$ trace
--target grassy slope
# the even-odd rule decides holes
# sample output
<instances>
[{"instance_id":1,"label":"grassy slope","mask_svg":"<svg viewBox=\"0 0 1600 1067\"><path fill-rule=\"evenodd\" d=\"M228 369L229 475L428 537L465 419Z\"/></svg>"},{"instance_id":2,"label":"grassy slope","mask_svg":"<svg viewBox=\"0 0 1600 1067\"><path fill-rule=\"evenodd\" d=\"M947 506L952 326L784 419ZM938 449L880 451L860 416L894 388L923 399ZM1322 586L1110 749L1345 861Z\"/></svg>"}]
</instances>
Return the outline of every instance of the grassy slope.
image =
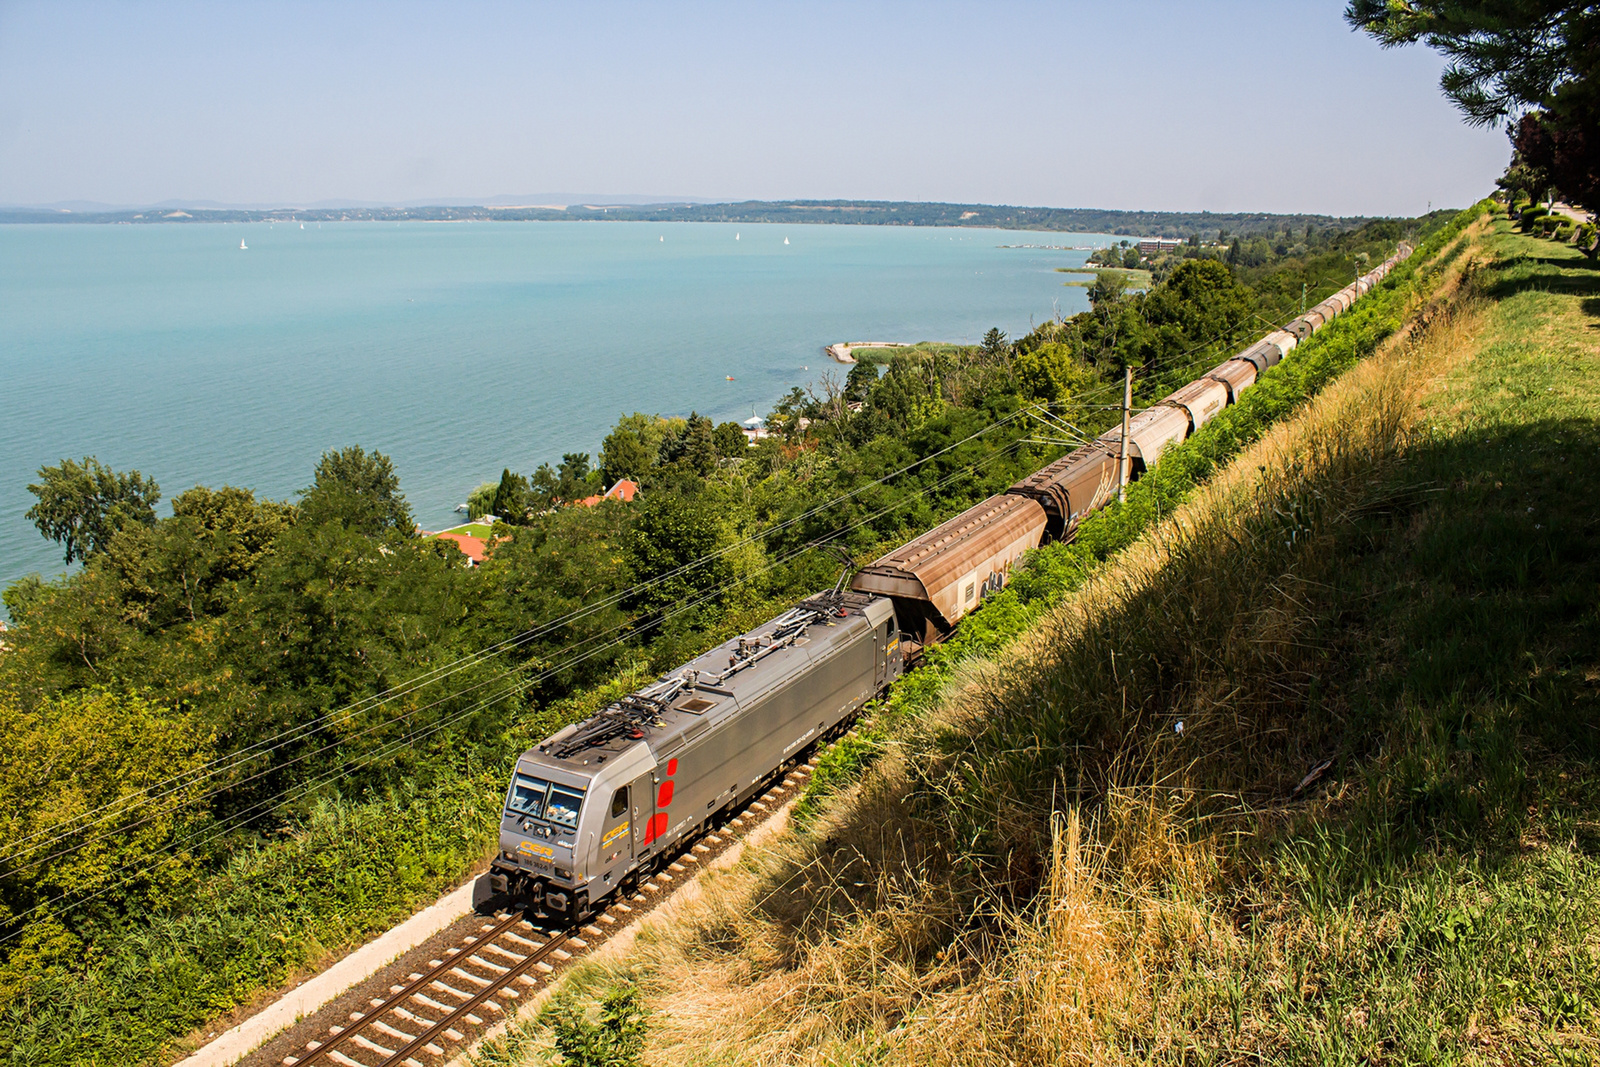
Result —
<instances>
[{"instance_id":1,"label":"grassy slope","mask_svg":"<svg viewBox=\"0 0 1600 1067\"><path fill-rule=\"evenodd\" d=\"M1572 250L1506 233L1502 224L1453 264L1482 263L1431 327L1349 373L1299 417L1268 435L1157 532L1113 560L998 660L965 663L935 714L902 722L874 770L768 867L731 876L697 925L645 945L631 962L578 976L581 988L633 971L653 998L656 1060L741 1062L1417 1062L1587 1061L1600 1055L1600 786L1596 782L1600 628L1600 276ZM1298 793L1301 776L1327 759L1330 768Z\"/></svg>"}]
</instances>

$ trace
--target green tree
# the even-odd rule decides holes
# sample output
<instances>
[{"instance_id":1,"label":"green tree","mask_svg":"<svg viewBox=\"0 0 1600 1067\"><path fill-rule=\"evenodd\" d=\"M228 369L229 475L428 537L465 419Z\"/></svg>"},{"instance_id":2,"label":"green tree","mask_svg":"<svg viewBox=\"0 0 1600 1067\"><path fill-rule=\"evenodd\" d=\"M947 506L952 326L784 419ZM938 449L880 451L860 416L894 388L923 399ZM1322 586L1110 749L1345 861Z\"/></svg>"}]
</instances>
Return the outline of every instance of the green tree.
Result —
<instances>
[{"instance_id":1,"label":"green tree","mask_svg":"<svg viewBox=\"0 0 1600 1067\"><path fill-rule=\"evenodd\" d=\"M499 488L499 482L484 482L469 493L467 501L467 512L469 521L489 514L494 513L494 501Z\"/></svg>"},{"instance_id":2,"label":"green tree","mask_svg":"<svg viewBox=\"0 0 1600 1067\"><path fill-rule=\"evenodd\" d=\"M689 417L686 429L684 461L689 468L703 478L716 471L717 451L712 420L695 412Z\"/></svg>"},{"instance_id":3,"label":"green tree","mask_svg":"<svg viewBox=\"0 0 1600 1067\"><path fill-rule=\"evenodd\" d=\"M1345 11L1345 20L1375 38L1385 48L1424 42L1449 60L1440 78L1441 89L1473 125L1494 125L1529 108L1553 105L1561 88L1592 74L1600 57L1594 53L1600 38L1600 13L1586 0L1351 0Z\"/></svg>"},{"instance_id":4,"label":"green tree","mask_svg":"<svg viewBox=\"0 0 1600 1067\"><path fill-rule=\"evenodd\" d=\"M66 563L84 559L103 549L117 532L132 525L152 526L156 520L154 506L160 499L159 485L136 470L124 473L113 471L90 456L80 462L64 459L58 467L43 467L37 472L41 482L26 487L38 500L25 514L46 537L64 545Z\"/></svg>"},{"instance_id":5,"label":"green tree","mask_svg":"<svg viewBox=\"0 0 1600 1067\"><path fill-rule=\"evenodd\" d=\"M147 859L204 821L202 778L172 787L165 782L203 764L211 753L211 736L186 715L156 705L137 695L88 690L47 698L28 708L5 696L0 701L0 841L39 843L12 854L0 875L0 930L11 932L10 920L41 904L45 910L30 917L36 930L51 930L55 936L36 940L21 960L14 951L0 966L0 1001L11 1001L40 971L78 966L83 926L170 905L197 874L191 862L148 864ZM92 847L63 851L51 831L130 800L139 801L118 831L101 837ZM63 894L72 899L114 888L115 892L88 912L58 913L47 902ZM124 867L132 867L135 877L125 882Z\"/></svg>"},{"instance_id":6,"label":"green tree","mask_svg":"<svg viewBox=\"0 0 1600 1067\"><path fill-rule=\"evenodd\" d=\"M1060 402L1100 381L1092 368L1075 357L1071 344L1053 341L1018 353L1014 364L1018 382L1026 398Z\"/></svg>"},{"instance_id":7,"label":"green tree","mask_svg":"<svg viewBox=\"0 0 1600 1067\"><path fill-rule=\"evenodd\" d=\"M627 557L636 582L656 581L655 585L631 599L631 606L651 616L718 590L726 590L735 572L733 553L706 560L731 540L717 500L708 493L690 497L672 493L652 493L637 510L636 518L625 539ZM684 629L715 613L710 606L689 613L674 626Z\"/></svg>"},{"instance_id":8,"label":"green tree","mask_svg":"<svg viewBox=\"0 0 1600 1067\"><path fill-rule=\"evenodd\" d=\"M535 511L548 511L564 501L560 494L561 481L555 470L547 463L541 463L530 478L530 495L531 505Z\"/></svg>"},{"instance_id":9,"label":"green tree","mask_svg":"<svg viewBox=\"0 0 1600 1067\"><path fill-rule=\"evenodd\" d=\"M991 327L985 334L981 342L980 347L984 357L992 362L997 361L1007 354L1011 348L1006 334L997 327Z\"/></svg>"},{"instance_id":10,"label":"green tree","mask_svg":"<svg viewBox=\"0 0 1600 1067\"><path fill-rule=\"evenodd\" d=\"M725 458L736 458L744 456L748 450L749 441L739 424L728 421L717 425L713 434L714 444L717 454Z\"/></svg>"},{"instance_id":11,"label":"green tree","mask_svg":"<svg viewBox=\"0 0 1600 1067\"><path fill-rule=\"evenodd\" d=\"M601 468L607 485L625 477L638 481L645 478L658 461L666 430L661 419L636 412L619 420L611 432L603 441L600 454Z\"/></svg>"},{"instance_id":12,"label":"green tree","mask_svg":"<svg viewBox=\"0 0 1600 1067\"><path fill-rule=\"evenodd\" d=\"M767 421L769 427L780 428L786 437L795 437L799 434L798 419L805 415L808 401L804 391L796 385L776 404Z\"/></svg>"},{"instance_id":13,"label":"green tree","mask_svg":"<svg viewBox=\"0 0 1600 1067\"><path fill-rule=\"evenodd\" d=\"M173 516L152 526L131 526L113 538L100 559L104 570L119 579L127 616L159 630L171 624L223 613L230 601L225 592L229 584L250 577L283 530L291 525L296 510L289 504L257 500L251 491L230 486L215 490L198 486L173 498Z\"/></svg>"},{"instance_id":14,"label":"green tree","mask_svg":"<svg viewBox=\"0 0 1600 1067\"><path fill-rule=\"evenodd\" d=\"M389 457L376 451L368 452L359 446L352 446L341 450L324 452L316 468L313 485L304 490L299 506L300 516L314 526L336 521L353 531L373 536L392 531L410 536L415 527L409 507L399 488L399 480Z\"/></svg>"},{"instance_id":15,"label":"green tree","mask_svg":"<svg viewBox=\"0 0 1600 1067\"><path fill-rule=\"evenodd\" d=\"M902 430L914 430L944 410L942 383L927 359L900 350L891 358L888 369L872 393L872 407L881 412Z\"/></svg>"},{"instance_id":16,"label":"green tree","mask_svg":"<svg viewBox=\"0 0 1600 1067\"><path fill-rule=\"evenodd\" d=\"M557 680L563 686L603 676L616 658L628 652L610 646L629 621L624 609L609 598L631 584L630 560L625 547L625 533L633 518L630 507L573 507L537 516L529 526L516 529L510 542L499 544L488 560L471 574L487 580L497 593L483 603L492 612L490 631L518 633L530 630L546 631L530 647L531 654L554 661L575 660L574 665ZM546 624L553 619L568 620L552 632ZM587 650L574 657L572 648Z\"/></svg>"},{"instance_id":17,"label":"green tree","mask_svg":"<svg viewBox=\"0 0 1600 1067\"><path fill-rule=\"evenodd\" d=\"M1600 9L1584 0L1350 0L1345 19L1389 48L1423 42L1449 60L1441 76L1441 89L1472 125L1491 126L1505 122L1514 129L1516 149L1528 164L1545 170L1567 197L1593 210L1600 210Z\"/></svg>"},{"instance_id":18,"label":"green tree","mask_svg":"<svg viewBox=\"0 0 1600 1067\"><path fill-rule=\"evenodd\" d=\"M879 369L877 364L865 361L859 361L852 366L847 374L844 390L845 399L849 402L856 403L865 401L870 395L879 378Z\"/></svg>"},{"instance_id":19,"label":"green tree","mask_svg":"<svg viewBox=\"0 0 1600 1067\"><path fill-rule=\"evenodd\" d=\"M1126 294L1126 280L1124 275L1111 271L1101 271L1096 274L1095 282L1088 289L1087 294L1091 307L1097 311L1102 311L1120 302Z\"/></svg>"},{"instance_id":20,"label":"green tree","mask_svg":"<svg viewBox=\"0 0 1600 1067\"><path fill-rule=\"evenodd\" d=\"M547 499L554 504L570 504L600 491L600 472L589 468L589 453L564 453L554 470L550 470L549 464L541 464L533 475L533 498Z\"/></svg>"},{"instance_id":21,"label":"green tree","mask_svg":"<svg viewBox=\"0 0 1600 1067\"><path fill-rule=\"evenodd\" d=\"M521 524L527 522L529 509L529 487L527 479L520 475L514 474L508 469L503 469L502 478L498 484L492 503L492 512L504 521L514 524Z\"/></svg>"}]
</instances>

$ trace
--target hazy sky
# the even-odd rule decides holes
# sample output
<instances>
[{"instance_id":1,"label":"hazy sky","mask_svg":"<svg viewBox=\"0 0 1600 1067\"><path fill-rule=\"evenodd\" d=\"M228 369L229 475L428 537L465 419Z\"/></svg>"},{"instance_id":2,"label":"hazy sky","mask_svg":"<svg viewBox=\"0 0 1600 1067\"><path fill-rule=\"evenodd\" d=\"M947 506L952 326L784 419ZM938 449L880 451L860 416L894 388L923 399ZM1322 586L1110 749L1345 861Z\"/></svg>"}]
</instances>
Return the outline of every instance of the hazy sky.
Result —
<instances>
[{"instance_id":1,"label":"hazy sky","mask_svg":"<svg viewBox=\"0 0 1600 1067\"><path fill-rule=\"evenodd\" d=\"M322 3L0 2L0 203L207 201L292 204L337 199L390 202L556 192L736 198L875 198L1147 209L1412 214L1434 205L1463 205L1487 192L1510 154L1503 132L1467 129L1436 87L1440 60L1422 48L1386 52L1342 23L1342 0L911 3Z\"/></svg>"}]
</instances>

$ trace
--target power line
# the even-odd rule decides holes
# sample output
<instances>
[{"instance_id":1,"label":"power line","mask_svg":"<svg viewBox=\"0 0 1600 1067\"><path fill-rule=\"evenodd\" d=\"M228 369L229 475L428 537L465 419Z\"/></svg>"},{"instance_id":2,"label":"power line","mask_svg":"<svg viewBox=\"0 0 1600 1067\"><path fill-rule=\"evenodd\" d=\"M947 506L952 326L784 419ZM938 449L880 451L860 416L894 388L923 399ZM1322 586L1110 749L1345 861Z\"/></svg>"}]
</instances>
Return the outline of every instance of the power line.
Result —
<instances>
[{"instance_id":1,"label":"power line","mask_svg":"<svg viewBox=\"0 0 1600 1067\"><path fill-rule=\"evenodd\" d=\"M192 783L236 770L245 763L287 746L319 727L338 725L375 708L535 639L712 562L728 554L802 522L908 472L1020 417L1027 409L1023 408L999 419L965 437L911 463L733 543L654 578L636 584L463 657L372 696L366 697L285 730L147 787L145 792L121 799L98 814L44 828L14 842L12 851L0 855L0 863L21 853L28 842L42 834L63 831L67 836L116 816L117 811L164 798ZM433 707L457 694L448 694L426 707ZM147 791L152 788L165 790L152 796Z\"/></svg>"},{"instance_id":2,"label":"power line","mask_svg":"<svg viewBox=\"0 0 1600 1067\"><path fill-rule=\"evenodd\" d=\"M625 642L625 638L610 642L547 668L540 674L520 682L457 713L432 724L417 734L389 742L358 762L355 769L360 769L420 739L425 738L501 701L515 692L523 692L540 682ZM166 853L182 847L205 844L250 822L257 814L278 806L297 790L302 797L336 777L350 775L335 768L308 782L292 785L234 814L214 828L215 832L198 841L193 838L170 843L160 851ZM998 462L1015 443L947 475L937 483L919 490L827 535L831 539L852 531L904 506L912 500L942 488L958 478ZM51 860L78 850L113 833L125 832L147 823L158 816L153 815L132 825L105 832L45 857L41 857L12 869L11 874L36 868ZM810 550L810 544L802 546L739 579L736 584L742 584L789 562ZM658 621L665 621L712 600L726 592L726 588L717 588L673 609ZM73 906L78 906L155 868L161 861L157 861L144 869L77 902ZM38 904L15 917L18 921L68 896L63 893ZM377 724L358 734L358 738L378 729L401 722L424 709L418 708L388 723ZM598 635L593 635L562 651L571 651L624 627L618 627ZM516 672L519 668L511 668L482 685L491 684ZM347 738L324 747L320 753L356 738ZM0 945L20 933L20 928L12 934L0 938ZM133 861L117 869L125 870L138 861ZM51 843L65 839L68 834L54 839ZM297 761L315 753L297 757ZM250 781L268 772L261 772Z\"/></svg>"}]
</instances>

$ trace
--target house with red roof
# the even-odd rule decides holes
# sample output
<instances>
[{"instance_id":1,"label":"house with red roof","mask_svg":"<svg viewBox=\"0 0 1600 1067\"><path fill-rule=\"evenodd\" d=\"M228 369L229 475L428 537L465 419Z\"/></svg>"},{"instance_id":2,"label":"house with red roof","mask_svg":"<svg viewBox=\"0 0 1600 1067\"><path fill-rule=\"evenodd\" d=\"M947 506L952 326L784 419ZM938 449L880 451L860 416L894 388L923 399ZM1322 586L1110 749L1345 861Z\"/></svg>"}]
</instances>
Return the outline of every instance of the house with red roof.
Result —
<instances>
[{"instance_id":1,"label":"house with red roof","mask_svg":"<svg viewBox=\"0 0 1600 1067\"><path fill-rule=\"evenodd\" d=\"M579 506L592 507L607 499L614 499L632 503L640 487L630 479L624 478L618 481L605 493L584 498L574 503Z\"/></svg>"},{"instance_id":2,"label":"house with red roof","mask_svg":"<svg viewBox=\"0 0 1600 1067\"><path fill-rule=\"evenodd\" d=\"M476 566L482 563L485 558L487 549L487 543L485 539L462 533L448 532L427 535L437 539L453 542L468 558L468 566Z\"/></svg>"}]
</instances>

